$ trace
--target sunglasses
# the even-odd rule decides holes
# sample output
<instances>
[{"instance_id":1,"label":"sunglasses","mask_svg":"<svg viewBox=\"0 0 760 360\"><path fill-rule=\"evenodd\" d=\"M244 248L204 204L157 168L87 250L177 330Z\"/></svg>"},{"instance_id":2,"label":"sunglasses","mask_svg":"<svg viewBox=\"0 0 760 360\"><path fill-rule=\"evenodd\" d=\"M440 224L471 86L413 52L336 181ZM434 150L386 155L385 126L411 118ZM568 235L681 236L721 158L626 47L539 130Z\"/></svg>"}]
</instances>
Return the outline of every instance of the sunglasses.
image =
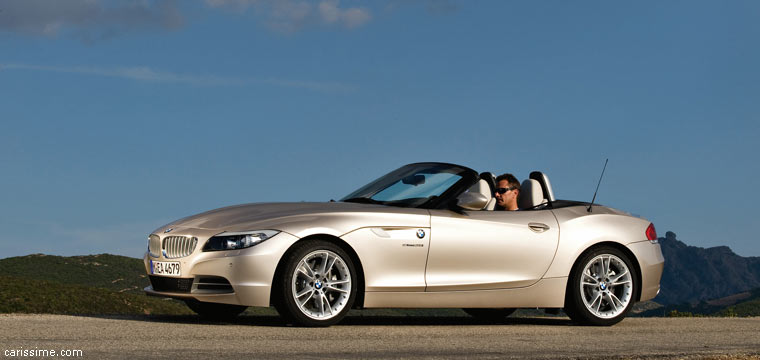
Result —
<instances>
[{"instance_id":1,"label":"sunglasses","mask_svg":"<svg viewBox=\"0 0 760 360\"><path fill-rule=\"evenodd\" d=\"M495 192L501 194L503 194L509 191L516 189L516 187L509 187L507 188L499 188L495 189Z\"/></svg>"}]
</instances>

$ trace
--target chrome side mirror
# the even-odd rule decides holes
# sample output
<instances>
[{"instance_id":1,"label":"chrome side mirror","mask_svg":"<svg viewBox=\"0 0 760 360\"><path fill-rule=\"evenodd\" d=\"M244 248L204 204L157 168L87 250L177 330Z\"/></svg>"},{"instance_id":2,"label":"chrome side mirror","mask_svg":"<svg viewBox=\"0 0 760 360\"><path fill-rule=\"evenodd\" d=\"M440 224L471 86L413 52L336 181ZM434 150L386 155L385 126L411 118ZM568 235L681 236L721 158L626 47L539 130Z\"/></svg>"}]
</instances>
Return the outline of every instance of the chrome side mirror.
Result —
<instances>
[{"instance_id":1,"label":"chrome side mirror","mask_svg":"<svg viewBox=\"0 0 760 360\"><path fill-rule=\"evenodd\" d=\"M489 200L487 197L480 193L474 192L465 192L457 197L457 206L458 206L467 210L482 210L487 204Z\"/></svg>"}]
</instances>

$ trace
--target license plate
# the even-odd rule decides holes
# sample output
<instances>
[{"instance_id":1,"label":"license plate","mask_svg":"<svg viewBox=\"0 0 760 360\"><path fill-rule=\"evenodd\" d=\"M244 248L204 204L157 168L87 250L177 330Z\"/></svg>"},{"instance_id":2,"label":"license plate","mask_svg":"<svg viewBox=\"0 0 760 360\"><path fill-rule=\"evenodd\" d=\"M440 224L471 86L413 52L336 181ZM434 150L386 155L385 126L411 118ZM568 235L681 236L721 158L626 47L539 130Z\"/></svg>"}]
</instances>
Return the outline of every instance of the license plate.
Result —
<instances>
[{"instance_id":1,"label":"license plate","mask_svg":"<svg viewBox=\"0 0 760 360\"><path fill-rule=\"evenodd\" d=\"M150 260L151 274L156 275L169 276L174 277L178 277L181 275L179 262L164 262Z\"/></svg>"}]
</instances>

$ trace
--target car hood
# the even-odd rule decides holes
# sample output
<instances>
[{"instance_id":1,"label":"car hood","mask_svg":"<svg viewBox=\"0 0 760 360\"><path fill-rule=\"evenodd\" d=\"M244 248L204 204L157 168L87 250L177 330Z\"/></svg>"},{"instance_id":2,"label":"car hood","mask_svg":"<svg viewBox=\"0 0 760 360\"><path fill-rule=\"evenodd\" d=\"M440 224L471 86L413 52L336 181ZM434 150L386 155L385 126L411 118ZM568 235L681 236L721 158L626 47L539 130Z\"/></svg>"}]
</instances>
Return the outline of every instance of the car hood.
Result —
<instances>
[{"instance_id":1,"label":"car hood","mask_svg":"<svg viewBox=\"0 0 760 360\"><path fill-rule=\"evenodd\" d=\"M170 228L189 228L213 230L236 231L255 230L251 227L266 226L287 223L289 219L291 222L314 221L323 216L333 216L342 213L390 213L397 214L412 213L417 214L426 212L426 210L400 208L380 205L337 202L298 202L296 203L255 203L238 205L221 208L183 218L156 229L153 233L161 233Z\"/></svg>"}]
</instances>

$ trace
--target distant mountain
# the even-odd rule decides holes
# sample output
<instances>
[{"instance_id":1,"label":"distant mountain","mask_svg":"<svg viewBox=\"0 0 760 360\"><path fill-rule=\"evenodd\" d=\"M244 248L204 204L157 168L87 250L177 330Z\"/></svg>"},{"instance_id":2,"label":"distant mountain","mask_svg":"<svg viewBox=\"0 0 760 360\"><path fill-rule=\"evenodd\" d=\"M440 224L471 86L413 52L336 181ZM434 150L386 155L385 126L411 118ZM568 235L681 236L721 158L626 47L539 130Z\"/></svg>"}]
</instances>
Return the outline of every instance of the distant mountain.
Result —
<instances>
[{"instance_id":1,"label":"distant mountain","mask_svg":"<svg viewBox=\"0 0 760 360\"><path fill-rule=\"evenodd\" d=\"M760 288L760 257L743 257L736 254L727 246L705 248L690 246L676 239L676 234L672 232L667 232L665 237L659 239L665 260L665 266L661 282L661 292L653 301L664 305L689 303L694 304L749 291L756 288Z\"/></svg>"}]
</instances>

